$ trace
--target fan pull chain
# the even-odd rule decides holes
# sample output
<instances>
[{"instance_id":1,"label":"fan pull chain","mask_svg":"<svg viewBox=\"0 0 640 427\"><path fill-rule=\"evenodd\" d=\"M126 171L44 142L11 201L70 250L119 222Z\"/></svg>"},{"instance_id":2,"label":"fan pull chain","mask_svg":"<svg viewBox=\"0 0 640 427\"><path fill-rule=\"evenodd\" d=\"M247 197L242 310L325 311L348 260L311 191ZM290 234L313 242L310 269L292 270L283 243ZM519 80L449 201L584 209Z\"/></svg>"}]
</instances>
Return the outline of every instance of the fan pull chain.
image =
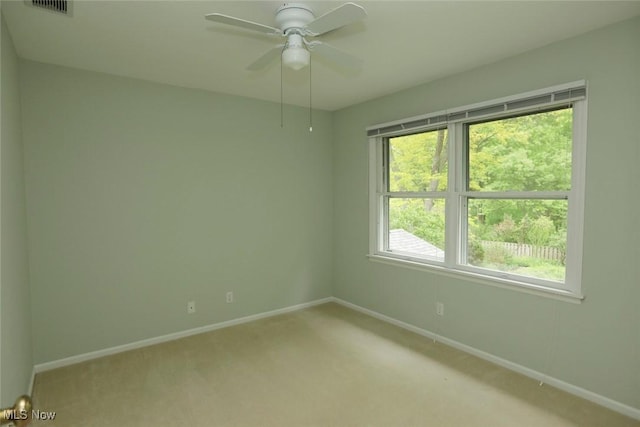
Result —
<instances>
[{"instance_id":1,"label":"fan pull chain","mask_svg":"<svg viewBox=\"0 0 640 427\"><path fill-rule=\"evenodd\" d=\"M312 119L312 73L311 66L312 62L310 57L309 59L309 132L313 132Z\"/></svg>"},{"instance_id":2,"label":"fan pull chain","mask_svg":"<svg viewBox=\"0 0 640 427\"><path fill-rule=\"evenodd\" d=\"M283 128L284 119L283 118L283 63L282 56L284 51L286 47L286 44L281 51L280 60L280 101L281 124L281 128Z\"/></svg>"}]
</instances>

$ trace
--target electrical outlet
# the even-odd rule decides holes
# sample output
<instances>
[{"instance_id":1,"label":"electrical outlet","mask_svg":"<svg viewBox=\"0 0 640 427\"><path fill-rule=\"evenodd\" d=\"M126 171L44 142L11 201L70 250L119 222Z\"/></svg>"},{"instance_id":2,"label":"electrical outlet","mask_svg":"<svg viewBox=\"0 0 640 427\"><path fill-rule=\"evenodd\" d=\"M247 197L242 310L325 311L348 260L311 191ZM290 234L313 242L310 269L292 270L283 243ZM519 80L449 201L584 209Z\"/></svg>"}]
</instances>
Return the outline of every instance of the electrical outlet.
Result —
<instances>
[{"instance_id":1,"label":"electrical outlet","mask_svg":"<svg viewBox=\"0 0 640 427\"><path fill-rule=\"evenodd\" d=\"M230 291L226 293L226 302L228 303L232 303L234 299L233 293L234 292Z\"/></svg>"},{"instance_id":2,"label":"electrical outlet","mask_svg":"<svg viewBox=\"0 0 640 427\"><path fill-rule=\"evenodd\" d=\"M195 303L195 301L189 301L187 304L187 312L188 314L192 314L196 312Z\"/></svg>"},{"instance_id":3,"label":"electrical outlet","mask_svg":"<svg viewBox=\"0 0 640 427\"><path fill-rule=\"evenodd\" d=\"M436 314L440 316L444 316L444 304L441 302L437 302L436 305Z\"/></svg>"}]
</instances>

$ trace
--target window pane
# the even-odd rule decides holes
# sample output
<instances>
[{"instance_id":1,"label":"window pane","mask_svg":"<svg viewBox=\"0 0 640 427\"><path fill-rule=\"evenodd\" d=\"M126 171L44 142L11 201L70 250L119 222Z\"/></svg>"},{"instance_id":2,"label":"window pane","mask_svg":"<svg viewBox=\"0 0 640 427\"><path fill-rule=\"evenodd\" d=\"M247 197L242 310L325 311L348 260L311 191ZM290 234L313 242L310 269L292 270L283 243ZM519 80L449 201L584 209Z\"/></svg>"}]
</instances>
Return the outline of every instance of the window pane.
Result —
<instances>
[{"instance_id":1,"label":"window pane","mask_svg":"<svg viewBox=\"0 0 640 427\"><path fill-rule=\"evenodd\" d=\"M412 256L433 260L444 261L445 219L445 199L401 198L389 198L389 233L388 238L390 251L408 254Z\"/></svg>"},{"instance_id":2,"label":"window pane","mask_svg":"<svg viewBox=\"0 0 640 427\"><path fill-rule=\"evenodd\" d=\"M561 191L570 189L572 138L572 108L564 109L468 125L468 137L469 172L468 190L473 191Z\"/></svg>"},{"instance_id":3,"label":"window pane","mask_svg":"<svg viewBox=\"0 0 640 427\"><path fill-rule=\"evenodd\" d=\"M443 129L393 138L389 138L389 177L388 190L392 192L408 192L445 191L447 184L447 129Z\"/></svg>"},{"instance_id":4,"label":"window pane","mask_svg":"<svg viewBox=\"0 0 640 427\"><path fill-rule=\"evenodd\" d=\"M469 199L467 213L468 223L467 252L467 264L518 275L564 282L567 233L567 216L568 202L564 200L513 200Z\"/></svg>"}]
</instances>

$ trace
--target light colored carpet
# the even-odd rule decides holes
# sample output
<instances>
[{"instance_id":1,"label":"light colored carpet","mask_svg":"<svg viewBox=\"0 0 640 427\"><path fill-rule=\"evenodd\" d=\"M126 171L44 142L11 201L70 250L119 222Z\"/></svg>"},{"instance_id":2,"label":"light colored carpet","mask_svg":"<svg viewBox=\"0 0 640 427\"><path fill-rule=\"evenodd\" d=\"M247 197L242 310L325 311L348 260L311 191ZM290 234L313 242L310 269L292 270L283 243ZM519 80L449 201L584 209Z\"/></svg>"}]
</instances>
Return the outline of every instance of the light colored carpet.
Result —
<instances>
[{"instance_id":1,"label":"light colored carpet","mask_svg":"<svg viewBox=\"0 0 640 427\"><path fill-rule=\"evenodd\" d=\"M34 390L34 402L37 409L58 412L55 421L35 422L36 426L84 427L231 426L462 426L467 427L640 426L639 422L558 390L472 356L336 304L331 303L308 309L140 349L38 374Z\"/></svg>"}]
</instances>

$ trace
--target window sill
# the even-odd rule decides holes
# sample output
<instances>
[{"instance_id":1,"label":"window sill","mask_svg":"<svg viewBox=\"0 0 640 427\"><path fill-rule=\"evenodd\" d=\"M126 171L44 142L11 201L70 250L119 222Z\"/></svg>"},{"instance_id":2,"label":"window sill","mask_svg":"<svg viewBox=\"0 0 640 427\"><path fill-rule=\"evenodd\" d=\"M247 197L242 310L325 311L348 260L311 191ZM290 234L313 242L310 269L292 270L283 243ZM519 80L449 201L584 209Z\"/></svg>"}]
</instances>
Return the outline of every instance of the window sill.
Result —
<instances>
[{"instance_id":1,"label":"window sill","mask_svg":"<svg viewBox=\"0 0 640 427\"><path fill-rule=\"evenodd\" d=\"M482 284L518 292L549 298L571 303L580 304L584 299L584 295L577 295L568 291L521 282L513 280L499 278L461 270L452 270L445 267L423 263L376 254L367 255L370 261L389 265L434 273L455 278L468 280Z\"/></svg>"}]
</instances>

